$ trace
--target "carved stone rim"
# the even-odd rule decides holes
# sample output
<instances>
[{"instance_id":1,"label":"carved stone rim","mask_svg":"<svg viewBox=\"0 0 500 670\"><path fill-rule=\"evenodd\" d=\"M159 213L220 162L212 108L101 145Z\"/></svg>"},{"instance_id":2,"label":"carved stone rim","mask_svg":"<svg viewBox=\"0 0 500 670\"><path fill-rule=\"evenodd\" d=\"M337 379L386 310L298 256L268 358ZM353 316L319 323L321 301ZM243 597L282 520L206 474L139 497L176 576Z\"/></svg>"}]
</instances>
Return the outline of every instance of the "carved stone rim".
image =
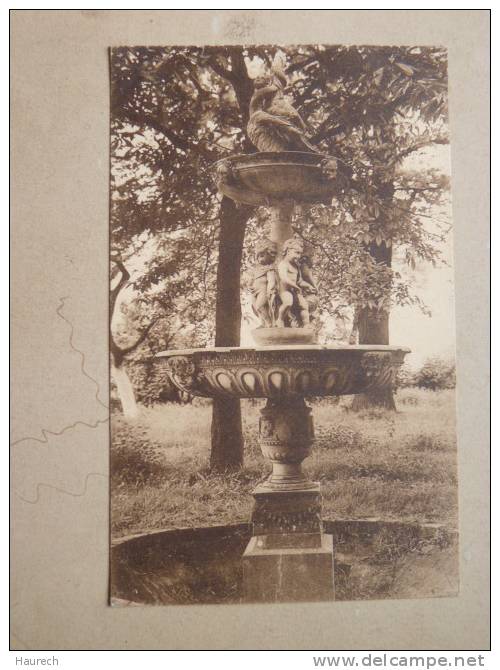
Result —
<instances>
[{"instance_id":1,"label":"carved stone rim","mask_svg":"<svg viewBox=\"0 0 500 670\"><path fill-rule=\"evenodd\" d=\"M309 397L353 394L365 392L370 388L380 388L393 385L397 369L402 363L409 350L389 345L281 345L255 348L232 347L217 347L167 351L157 354L157 359L162 362L171 381L181 390L196 395L211 397L265 397L275 399L286 397Z\"/></svg>"},{"instance_id":2,"label":"carved stone rim","mask_svg":"<svg viewBox=\"0 0 500 670\"><path fill-rule=\"evenodd\" d=\"M227 353L233 352L237 353L270 352L303 351L303 352L326 351L335 351L349 353L378 352L399 353L406 354L411 353L410 348L393 345L327 345L315 344L309 345L300 344L296 345L278 345L247 347L213 347L171 350L162 351L156 354L154 358L168 358L174 356L189 356L194 354Z\"/></svg>"},{"instance_id":3,"label":"carved stone rim","mask_svg":"<svg viewBox=\"0 0 500 670\"><path fill-rule=\"evenodd\" d=\"M289 151L283 151L281 152L257 152L249 154L236 154L225 157L215 162L212 167L229 162L233 168L239 169L247 164L254 166L261 163L267 166L288 164L289 165L321 167L322 162L326 159L333 159L340 162L344 162L336 156L311 152Z\"/></svg>"}]
</instances>

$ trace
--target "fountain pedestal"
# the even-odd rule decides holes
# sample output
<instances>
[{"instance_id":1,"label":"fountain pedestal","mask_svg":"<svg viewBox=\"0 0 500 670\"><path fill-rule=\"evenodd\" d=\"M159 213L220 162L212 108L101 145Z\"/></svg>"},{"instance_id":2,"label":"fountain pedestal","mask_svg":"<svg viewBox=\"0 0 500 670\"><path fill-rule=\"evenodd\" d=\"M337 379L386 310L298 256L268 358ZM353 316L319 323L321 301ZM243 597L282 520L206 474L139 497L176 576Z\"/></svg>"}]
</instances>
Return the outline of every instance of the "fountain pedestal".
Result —
<instances>
[{"instance_id":1,"label":"fountain pedestal","mask_svg":"<svg viewBox=\"0 0 500 670\"><path fill-rule=\"evenodd\" d=\"M227 157L215 165L215 181L221 193L239 203L271 207L269 238L263 236L255 246L255 263L250 273L253 310L261 325L253 330L256 348L222 347L166 352L157 355L166 360L168 374L173 384L186 393L207 397L268 398L259 420L259 440L263 456L272 462L272 474L253 490L252 537L243 555L244 599L249 602L333 600L334 596L334 562L332 537L322 532L320 486L305 476L301 468L302 461L309 455L314 438L311 410L304 402L304 398L354 394L392 385L407 350L386 346L342 346L317 344L318 287L313 272L313 248L294 232L292 221L294 207L328 202L344 188L345 181L337 159L311 152L279 151Z\"/></svg>"},{"instance_id":2,"label":"fountain pedestal","mask_svg":"<svg viewBox=\"0 0 500 670\"><path fill-rule=\"evenodd\" d=\"M334 599L333 548L332 537L322 533L320 484L309 480L302 471L301 463L309 455L314 438L314 431L311 411L302 398L291 397L277 400L268 400L265 408L261 410L259 425L259 441L263 455L272 462L272 472L266 481L258 485L252 493L255 501L252 516L252 537L243 556L244 599L249 602L278 602Z\"/></svg>"},{"instance_id":3,"label":"fountain pedestal","mask_svg":"<svg viewBox=\"0 0 500 670\"><path fill-rule=\"evenodd\" d=\"M396 347L377 345L338 346L334 345L283 345L255 348L212 348L162 352L157 356L164 361L165 369L171 382L183 392L205 397L267 398L266 406L261 410L259 422L259 443L265 458L271 461L272 473L253 490L252 537L243 556L244 597L247 602L272 602L330 600L334 599L334 558L332 537L322 532L320 487L303 473L301 463L310 453L314 439L312 412L304 400L308 398L356 394L375 388L384 388L393 384L397 371L409 350Z\"/></svg>"}]
</instances>

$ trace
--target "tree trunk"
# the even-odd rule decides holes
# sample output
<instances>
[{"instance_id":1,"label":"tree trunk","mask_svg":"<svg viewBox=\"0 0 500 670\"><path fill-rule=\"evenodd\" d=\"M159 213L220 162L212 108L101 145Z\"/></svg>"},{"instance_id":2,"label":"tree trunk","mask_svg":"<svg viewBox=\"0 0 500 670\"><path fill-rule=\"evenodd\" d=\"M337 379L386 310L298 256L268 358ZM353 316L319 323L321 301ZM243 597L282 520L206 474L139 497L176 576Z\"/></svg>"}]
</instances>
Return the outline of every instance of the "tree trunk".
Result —
<instances>
[{"instance_id":1,"label":"tree trunk","mask_svg":"<svg viewBox=\"0 0 500 670\"><path fill-rule=\"evenodd\" d=\"M358 339L359 344L389 344L389 313L373 309L366 308L360 310L357 315ZM357 411L376 407L391 410L396 410L392 389L391 387L356 395L353 400L351 408ZM392 258L392 247L387 247L383 241L380 246L373 242L369 246L369 252L376 262L391 266Z\"/></svg>"},{"instance_id":2,"label":"tree trunk","mask_svg":"<svg viewBox=\"0 0 500 670\"><path fill-rule=\"evenodd\" d=\"M134 389L123 362L119 365L112 364L111 369L111 373L116 385L118 396L122 406L123 416L130 421L138 416L138 409L135 397Z\"/></svg>"},{"instance_id":3,"label":"tree trunk","mask_svg":"<svg viewBox=\"0 0 500 670\"><path fill-rule=\"evenodd\" d=\"M376 310L364 309L359 312L358 320L359 344L389 344L389 313L385 312L379 312ZM360 394L355 396L352 403L352 409L357 411L376 407L391 410L396 410L392 388L377 389L364 394Z\"/></svg>"},{"instance_id":4,"label":"tree trunk","mask_svg":"<svg viewBox=\"0 0 500 670\"><path fill-rule=\"evenodd\" d=\"M245 227L249 215L248 208L238 208L231 199L224 197L221 203L220 218L219 256L217 274L216 319L215 346L240 346L241 315L240 286L241 264ZM223 472L240 468L243 464L243 439L240 400L233 398L214 398L213 403L211 434L211 452L210 465L212 470Z\"/></svg>"},{"instance_id":5,"label":"tree trunk","mask_svg":"<svg viewBox=\"0 0 500 670\"><path fill-rule=\"evenodd\" d=\"M212 411L210 467L212 471L223 472L238 470L243 464L243 448L244 444L242 430L242 424L240 400L235 398L214 398Z\"/></svg>"}]
</instances>

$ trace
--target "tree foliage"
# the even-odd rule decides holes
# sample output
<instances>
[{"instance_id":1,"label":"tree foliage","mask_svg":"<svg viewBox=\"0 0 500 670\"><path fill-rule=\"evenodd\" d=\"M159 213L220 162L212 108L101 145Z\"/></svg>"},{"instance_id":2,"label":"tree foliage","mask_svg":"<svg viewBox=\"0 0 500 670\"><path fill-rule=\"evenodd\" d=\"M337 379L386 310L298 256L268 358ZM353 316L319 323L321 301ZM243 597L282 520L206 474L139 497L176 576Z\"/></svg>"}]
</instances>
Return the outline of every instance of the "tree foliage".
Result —
<instances>
[{"instance_id":1,"label":"tree foliage","mask_svg":"<svg viewBox=\"0 0 500 670\"><path fill-rule=\"evenodd\" d=\"M456 384L455 362L451 360L446 360L439 357L431 357L426 360L423 365L414 377L414 385L420 388L424 388L432 390L438 390L454 388Z\"/></svg>"},{"instance_id":2,"label":"tree foliage","mask_svg":"<svg viewBox=\"0 0 500 670\"><path fill-rule=\"evenodd\" d=\"M446 51L435 47L311 46L284 47L290 96L309 124L311 140L322 152L336 156L349 169L350 181L330 206L316 206L297 214L293 228L314 246L323 322L347 309L358 309L369 320L387 318L392 305L421 304L406 274L392 268L394 253L412 269L421 261L436 263L440 261L440 246L449 226L446 216L436 216L446 204L448 177L412 160L432 145L447 143L447 76ZM142 258L141 272L136 272L132 281L143 307L171 319L174 314L184 323L205 324L205 331L191 330L191 343L207 344L215 340L215 303L221 203L211 176L212 163L229 154L254 151L244 133L252 87L249 74L271 63L276 47L231 47L119 48L111 51L111 165L112 171L111 244L126 259ZM252 260L251 243L266 230L266 210L248 211L242 271Z\"/></svg>"}]
</instances>

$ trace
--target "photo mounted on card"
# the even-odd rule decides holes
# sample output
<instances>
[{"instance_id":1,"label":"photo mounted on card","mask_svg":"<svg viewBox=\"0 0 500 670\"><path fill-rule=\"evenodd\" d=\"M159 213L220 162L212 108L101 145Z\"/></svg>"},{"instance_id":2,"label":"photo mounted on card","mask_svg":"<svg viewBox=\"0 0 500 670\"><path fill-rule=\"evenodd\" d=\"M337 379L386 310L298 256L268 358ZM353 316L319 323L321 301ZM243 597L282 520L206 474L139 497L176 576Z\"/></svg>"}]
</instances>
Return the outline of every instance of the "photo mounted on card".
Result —
<instances>
[{"instance_id":1,"label":"photo mounted on card","mask_svg":"<svg viewBox=\"0 0 500 670\"><path fill-rule=\"evenodd\" d=\"M261 603L431 598L458 595L458 493L455 412L455 320L447 49L415 43L402 46L327 44L233 44L229 46L121 46L110 49L111 94L110 235L111 606Z\"/></svg>"}]
</instances>

